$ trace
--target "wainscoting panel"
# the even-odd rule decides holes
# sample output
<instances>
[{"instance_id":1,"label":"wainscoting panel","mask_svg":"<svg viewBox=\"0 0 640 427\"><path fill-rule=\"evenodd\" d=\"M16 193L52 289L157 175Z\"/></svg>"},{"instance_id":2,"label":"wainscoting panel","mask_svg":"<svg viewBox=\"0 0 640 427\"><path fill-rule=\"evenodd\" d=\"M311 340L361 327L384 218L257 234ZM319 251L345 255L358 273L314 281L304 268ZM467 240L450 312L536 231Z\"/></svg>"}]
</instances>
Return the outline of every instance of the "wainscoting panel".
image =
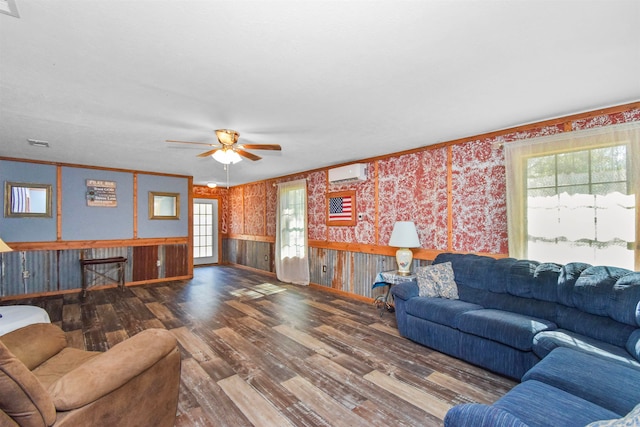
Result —
<instances>
[{"instance_id":1,"label":"wainscoting panel","mask_svg":"<svg viewBox=\"0 0 640 427\"><path fill-rule=\"evenodd\" d=\"M79 259L121 257L126 257L125 283L152 281L159 279L188 276L188 246L182 243L174 245L138 246L128 246L105 248L66 249L34 251L17 251L0 253L0 298L5 298L29 295L38 295L75 290L81 290L82 272ZM88 272L87 277L88 282L98 285L112 285L92 272ZM104 272L109 266L94 266L99 272ZM108 273L115 278L115 271Z\"/></svg>"},{"instance_id":2,"label":"wainscoting panel","mask_svg":"<svg viewBox=\"0 0 640 427\"><path fill-rule=\"evenodd\" d=\"M377 254L364 253L314 247L309 247L310 282L325 287L363 297L374 298L387 290L379 288L372 292L371 287L378 272L393 270L397 268L395 257ZM271 265L264 260L265 253L272 259L274 251L272 243L226 238L223 241L223 262L245 266L269 272L275 272ZM422 260L414 260L413 268L431 263L430 261Z\"/></svg>"}]
</instances>

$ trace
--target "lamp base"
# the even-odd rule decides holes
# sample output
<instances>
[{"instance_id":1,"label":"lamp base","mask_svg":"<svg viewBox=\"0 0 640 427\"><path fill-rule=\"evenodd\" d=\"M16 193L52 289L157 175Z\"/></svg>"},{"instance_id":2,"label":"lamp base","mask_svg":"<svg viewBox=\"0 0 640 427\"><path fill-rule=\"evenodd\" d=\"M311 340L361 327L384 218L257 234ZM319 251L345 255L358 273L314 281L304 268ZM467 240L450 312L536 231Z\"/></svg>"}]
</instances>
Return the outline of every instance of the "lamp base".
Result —
<instances>
[{"instance_id":1,"label":"lamp base","mask_svg":"<svg viewBox=\"0 0 640 427\"><path fill-rule=\"evenodd\" d=\"M399 248L396 253L396 259L398 266L398 270L396 274L406 276L411 275L411 266L413 255L411 250L407 248Z\"/></svg>"}]
</instances>

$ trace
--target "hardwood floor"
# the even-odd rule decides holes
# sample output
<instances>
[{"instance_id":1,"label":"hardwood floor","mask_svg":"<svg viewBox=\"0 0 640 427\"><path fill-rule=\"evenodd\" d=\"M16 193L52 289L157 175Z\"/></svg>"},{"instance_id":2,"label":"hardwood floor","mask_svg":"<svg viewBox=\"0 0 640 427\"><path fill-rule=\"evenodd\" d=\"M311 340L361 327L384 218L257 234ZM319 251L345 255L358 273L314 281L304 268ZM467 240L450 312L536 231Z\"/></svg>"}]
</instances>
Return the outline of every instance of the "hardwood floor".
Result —
<instances>
[{"instance_id":1,"label":"hardwood floor","mask_svg":"<svg viewBox=\"0 0 640 427\"><path fill-rule=\"evenodd\" d=\"M516 384L512 381L414 343L398 335L394 314L384 312L382 317L373 305L315 289L281 283L271 276L226 266L196 268L193 280L127 288L124 292L117 289L92 290L82 302L77 294L9 302L37 305L47 310L52 321L64 329L71 345L79 348L104 351L119 342L147 328L167 328L177 337L182 351L181 386L177 426L427 426L440 426L447 410L453 405L465 402L492 403Z\"/></svg>"}]
</instances>

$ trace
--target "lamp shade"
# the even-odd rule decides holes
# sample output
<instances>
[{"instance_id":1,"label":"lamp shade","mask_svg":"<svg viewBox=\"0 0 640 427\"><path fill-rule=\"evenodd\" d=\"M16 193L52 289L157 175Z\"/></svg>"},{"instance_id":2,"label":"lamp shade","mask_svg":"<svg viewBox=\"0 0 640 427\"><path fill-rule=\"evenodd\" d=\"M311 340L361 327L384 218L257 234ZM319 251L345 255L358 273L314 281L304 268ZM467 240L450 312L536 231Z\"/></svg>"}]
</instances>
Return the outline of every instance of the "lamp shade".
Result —
<instances>
[{"instance_id":1,"label":"lamp shade","mask_svg":"<svg viewBox=\"0 0 640 427\"><path fill-rule=\"evenodd\" d=\"M394 226L389 242L389 246L404 248L413 248L420 247L420 243L414 222L412 221L397 221Z\"/></svg>"},{"instance_id":2,"label":"lamp shade","mask_svg":"<svg viewBox=\"0 0 640 427\"><path fill-rule=\"evenodd\" d=\"M8 252L13 251L1 238L0 241L0 252Z\"/></svg>"}]
</instances>

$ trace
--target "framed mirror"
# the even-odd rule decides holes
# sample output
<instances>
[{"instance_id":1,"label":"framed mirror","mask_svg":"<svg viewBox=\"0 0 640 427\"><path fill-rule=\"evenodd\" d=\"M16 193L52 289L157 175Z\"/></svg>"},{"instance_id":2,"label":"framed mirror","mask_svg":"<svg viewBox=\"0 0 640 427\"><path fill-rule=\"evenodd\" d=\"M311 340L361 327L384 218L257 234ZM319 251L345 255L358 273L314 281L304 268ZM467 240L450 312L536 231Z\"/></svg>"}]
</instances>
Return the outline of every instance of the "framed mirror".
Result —
<instances>
[{"instance_id":1,"label":"framed mirror","mask_svg":"<svg viewBox=\"0 0 640 427\"><path fill-rule=\"evenodd\" d=\"M175 220L180 218L180 193L149 192L149 219L162 219Z\"/></svg>"},{"instance_id":2,"label":"framed mirror","mask_svg":"<svg viewBox=\"0 0 640 427\"><path fill-rule=\"evenodd\" d=\"M22 183L12 182L5 182L4 217L35 217L48 218L52 217L52 184L46 184Z\"/></svg>"}]
</instances>

